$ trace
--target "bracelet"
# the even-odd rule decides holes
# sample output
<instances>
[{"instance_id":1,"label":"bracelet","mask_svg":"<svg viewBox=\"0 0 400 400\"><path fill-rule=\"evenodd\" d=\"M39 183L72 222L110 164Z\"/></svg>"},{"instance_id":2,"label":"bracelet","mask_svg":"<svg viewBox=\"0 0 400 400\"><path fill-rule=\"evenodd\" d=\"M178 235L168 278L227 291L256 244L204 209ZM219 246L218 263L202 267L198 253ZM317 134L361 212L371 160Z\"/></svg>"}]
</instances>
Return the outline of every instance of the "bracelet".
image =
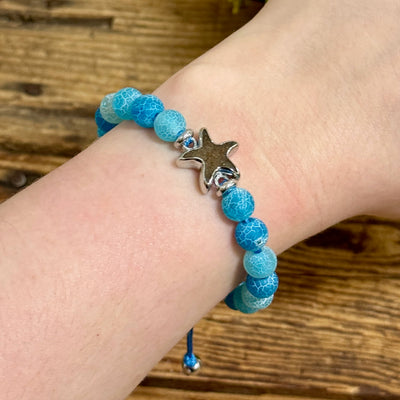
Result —
<instances>
[{"instance_id":1,"label":"bracelet","mask_svg":"<svg viewBox=\"0 0 400 400\"><path fill-rule=\"evenodd\" d=\"M201 128L196 138L194 131L186 128L186 122L182 114L174 110L165 110L162 101L156 96L149 94L142 95L137 89L128 87L105 96L95 114L95 120L98 127L98 137L102 136L124 120L133 120L141 127L152 128L160 139L167 142L174 142L175 147L182 152L176 163L179 167L200 169L200 189L205 194L214 186L221 201L222 209L227 218L238 223L235 230L236 241L245 251L243 264L247 273L246 280L227 295L225 302L228 307L246 314L253 313L270 305L278 286L278 278L276 272L277 258L273 250L266 246L268 231L266 225L259 219L251 217L255 207L253 196L246 190L236 186L241 174L228 157L238 146L237 142L229 141L218 144L213 143L206 128ZM183 358L183 370L188 374L198 371L200 367L200 360L193 352L193 328L187 335L187 351Z\"/></svg>"}]
</instances>

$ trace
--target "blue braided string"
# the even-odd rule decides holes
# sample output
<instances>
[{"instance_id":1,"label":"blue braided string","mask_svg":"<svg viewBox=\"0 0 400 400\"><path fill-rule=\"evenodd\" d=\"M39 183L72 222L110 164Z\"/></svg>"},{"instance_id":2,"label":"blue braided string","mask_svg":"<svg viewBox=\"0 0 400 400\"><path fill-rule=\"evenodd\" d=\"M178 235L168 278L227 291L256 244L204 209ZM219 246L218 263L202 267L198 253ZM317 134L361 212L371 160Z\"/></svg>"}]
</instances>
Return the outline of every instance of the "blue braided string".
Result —
<instances>
[{"instance_id":1,"label":"blue braided string","mask_svg":"<svg viewBox=\"0 0 400 400\"><path fill-rule=\"evenodd\" d=\"M188 332L187 337L187 351L183 358L183 363L189 367L194 367L198 361L196 357L193 352L193 328Z\"/></svg>"},{"instance_id":2,"label":"blue braided string","mask_svg":"<svg viewBox=\"0 0 400 400\"><path fill-rule=\"evenodd\" d=\"M187 354L193 354L193 328L192 328L187 335Z\"/></svg>"}]
</instances>

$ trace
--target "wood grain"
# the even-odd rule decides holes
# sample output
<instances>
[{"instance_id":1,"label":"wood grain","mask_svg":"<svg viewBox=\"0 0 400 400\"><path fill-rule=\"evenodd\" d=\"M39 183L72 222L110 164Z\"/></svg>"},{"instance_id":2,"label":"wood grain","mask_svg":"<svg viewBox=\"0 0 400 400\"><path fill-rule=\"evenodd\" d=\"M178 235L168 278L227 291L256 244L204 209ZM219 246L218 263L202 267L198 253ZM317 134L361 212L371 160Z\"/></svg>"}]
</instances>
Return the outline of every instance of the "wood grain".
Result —
<instances>
[{"instance_id":1,"label":"wood grain","mask_svg":"<svg viewBox=\"0 0 400 400\"><path fill-rule=\"evenodd\" d=\"M129 396L127 400L148 400L150 399L154 400L170 398L177 400L254 400L254 396L250 395L221 393L209 391L202 392L196 391L198 392L189 391L181 389L155 388L140 386L133 395ZM258 395L257 400L299 400L299 397L295 396L278 395L270 394ZM314 400L320 400L322 399L314 398Z\"/></svg>"},{"instance_id":2,"label":"wood grain","mask_svg":"<svg viewBox=\"0 0 400 400\"><path fill-rule=\"evenodd\" d=\"M185 342L179 343L154 369L130 399L174 399L249 400L256 396L262 399L292 400L296 398L333 399L400 399L400 222L362 217L342 223L301 243L283 254L279 262L280 288L273 305L268 311L245 317L219 305L198 324L195 331L196 352L202 357L204 365L200 375L188 377L181 374L180 362ZM95 138L94 111L104 94L125 86L135 86L146 92L152 90L172 74L230 34L253 16L262 5L251 1L236 15L231 15L231 4L223 0L154 2L149 0L100 1L96 0L0 0L0 202L58 166L88 146Z\"/></svg>"}]
</instances>

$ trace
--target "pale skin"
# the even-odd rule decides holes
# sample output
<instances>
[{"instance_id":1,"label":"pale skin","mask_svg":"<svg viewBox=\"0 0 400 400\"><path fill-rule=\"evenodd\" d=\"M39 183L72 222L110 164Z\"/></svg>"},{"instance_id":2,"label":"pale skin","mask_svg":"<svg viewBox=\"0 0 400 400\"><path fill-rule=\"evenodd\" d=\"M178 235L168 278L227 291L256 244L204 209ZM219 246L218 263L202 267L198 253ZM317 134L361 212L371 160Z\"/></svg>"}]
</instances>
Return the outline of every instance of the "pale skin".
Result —
<instances>
[{"instance_id":1,"label":"pale skin","mask_svg":"<svg viewBox=\"0 0 400 400\"><path fill-rule=\"evenodd\" d=\"M176 150L157 139L153 133L127 121L67 163L0 206L0 326L0 391L3 399L97 399L124 399L158 361L203 315L220 301L242 279L241 252L233 237L234 224L225 218L214 195L200 195L197 172L175 168ZM168 107L181 111L191 128L206 126L214 142L237 140L240 147L232 159L242 172L240 186L248 189L256 199L255 216L266 222L270 232L270 245L277 253L345 218L361 214L370 214L393 218L400 218L400 92L398 83L400 79L400 6L398 1L347 1L335 2L272 0L250 23L171 78L155 92Z\"/></svg>"}]
</instances>

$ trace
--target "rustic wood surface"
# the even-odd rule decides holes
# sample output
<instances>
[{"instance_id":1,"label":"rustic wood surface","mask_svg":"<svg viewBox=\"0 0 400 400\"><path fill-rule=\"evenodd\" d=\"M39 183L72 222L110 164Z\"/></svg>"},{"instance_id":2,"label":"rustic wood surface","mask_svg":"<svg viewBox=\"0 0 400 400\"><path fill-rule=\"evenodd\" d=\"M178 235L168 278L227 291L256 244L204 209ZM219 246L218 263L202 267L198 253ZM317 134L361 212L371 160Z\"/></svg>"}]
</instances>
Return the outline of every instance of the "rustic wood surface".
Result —
<instances>
[{"instance_id":1,"label":"rustic wood surface","mask_svg":"<svg viewBox=\"0 0 400 400\"><path fill-rule=\"evenodd\" d=\"M245 317L219 305L200 322L195 331L196 349L206 363L200 375L189 377L181 375L180 362L184 349L183 340L157 365L130 399L250 400L255 398L276 400L313 399L400 399L400 222L361 217L342 223L292 248L280 257L280 288L273 305L268 311ZM185 0L163 1L139 0L0 0L0 202L80 152L95 139L94 111L104 94L125 86L135 86L144 91L151 91L173 73L238 28L253 16L262 5L251 1L236 15L231 15L231 6L227 0Z\"/></svg>"}]
</instances>

